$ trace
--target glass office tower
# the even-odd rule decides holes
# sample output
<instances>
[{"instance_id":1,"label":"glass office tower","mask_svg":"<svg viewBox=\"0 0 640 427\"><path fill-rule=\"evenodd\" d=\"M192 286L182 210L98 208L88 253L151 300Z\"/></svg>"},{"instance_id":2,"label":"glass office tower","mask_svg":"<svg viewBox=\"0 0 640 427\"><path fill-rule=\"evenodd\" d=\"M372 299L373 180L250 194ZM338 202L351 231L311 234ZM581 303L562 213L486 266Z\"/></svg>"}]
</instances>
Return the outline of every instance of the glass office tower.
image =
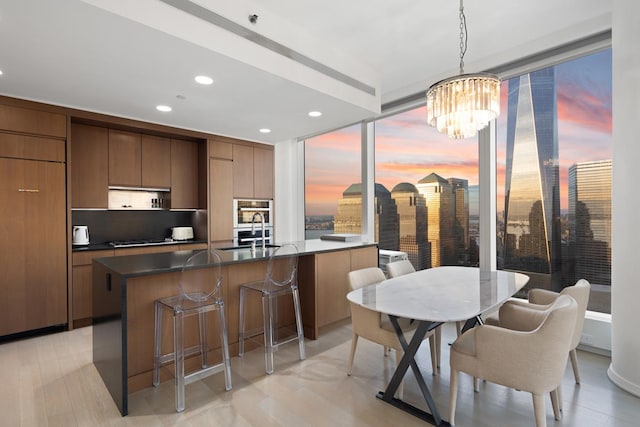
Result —
<instances>
[{"instance_id":1,"label":"glass office tower","mask_svg":"<svg viewBox=\"0 0 640 427\"><path fill-rule=\"evenodd\" d=\"M427 214L426 201L413 184L403 182L395 186L391 191L391 195L395 202L397 207L399 219L399 250L407 253L409 260L417 271L431 267L431 257L427 235Z\"/></svg>"},{"instance_id":2,"label":"glass office tower","mask_svg":"<svg viewBox=\"0 0 640 427\"><path fill-rule=\"evenodd\" d=\"M574 274L572 281L582 278L589 280L593 285L611 285L611 196L612 160L603 160L573 164L568 171L569 183L569 251L574 267Z\"/></svg>"},{"instance_id":3,"label":"glass office tower","mask_svg":"<svg viewBox=\"0 0 640 427\"><path fill-rule=\"evenodd\" d=\"M504 268L532 273L530 286L555 289L559 288L560 244L559 176L555 71L552 67L509 80L507 127L507 143L505 199L505 226L503 246Z\"/></svg>"},{"instance_id":4,"label":"glass office tower","mask_svg":"<svg viewBox=\"0 0 640 427\"><path fill-rule=\"evenodd\" d=\"M383 185L375 183L375 222L374 226L375 234L375 239L379 244L379 249L395 250L399 250L398 217L398 211L394 200L392 199L391 194ZM359 182L348 187L343 193L342 199L338 200L337 213L334 218L334 233L347 233L362 234L362 187Z\"/></svg>"},{"instance_id":5,"label":"glass office tower","mask_svg":"<svg viewBox=\"0 0 640 427\"><path fill-rule=\"evenodd\" d=\"M425 198L427 207L428 219L427 232L428 230L428 240L431 247L431 266L434 267L445 265L457 265L454 231L455 217L453 209L453 193L451 189L451 184L445 179L435 173L431 173L420 180L416 186L421 195Z\"/></svg>"},{"instance_id":6,"label":"glass office tower","mask_svg":"<svg viewBox=\"0 0 640 427\"><path fill-rule=\"evenodd\" d=\"M455 245L456 261L458 265L469 265L469 258L468 254L469 246L469 191L468 180L457 178L447 178L453 194L452 202L453 200L454 226L454 233Z\"/></svg>"}]
</instances>

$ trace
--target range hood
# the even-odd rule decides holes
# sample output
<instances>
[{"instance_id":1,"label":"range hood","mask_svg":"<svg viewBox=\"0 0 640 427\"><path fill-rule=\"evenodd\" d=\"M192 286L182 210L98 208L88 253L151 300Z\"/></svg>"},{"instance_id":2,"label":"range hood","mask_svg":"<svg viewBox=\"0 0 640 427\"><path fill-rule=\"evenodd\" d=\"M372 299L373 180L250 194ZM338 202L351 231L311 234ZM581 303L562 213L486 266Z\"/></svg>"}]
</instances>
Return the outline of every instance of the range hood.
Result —
<instances>
[{"instance_id":1,"label":"range hood","mask_svg":"<svg viewBox=\"0 0 640 427\"><path fill-rule=\"evenodd\" d=\"M108 193L108 210L166 210L170 209L170 189L166 188L145 188L123 187L116 187L110 186Z\"/></svg>"}]
</instances>

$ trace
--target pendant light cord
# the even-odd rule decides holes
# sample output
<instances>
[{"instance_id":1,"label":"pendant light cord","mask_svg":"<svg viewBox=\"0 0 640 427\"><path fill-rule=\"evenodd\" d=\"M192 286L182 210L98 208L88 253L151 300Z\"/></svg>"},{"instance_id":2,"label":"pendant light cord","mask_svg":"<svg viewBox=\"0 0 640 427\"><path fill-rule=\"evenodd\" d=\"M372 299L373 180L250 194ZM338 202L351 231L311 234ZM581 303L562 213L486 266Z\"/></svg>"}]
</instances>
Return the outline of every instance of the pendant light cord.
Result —
<instances>
[{"instance_id":1,"label":"pendant light cord","mask_svg":"<svg viewBox=\"0 0 640 427\"><path fill-rule=\"evenodd\" d=\"M467 33L466 18L464 12L463 0L460 0L459 19L460 17L460 74L464 74L464 55L466 54L467 46Z\"/></svg>"}]
</instances>

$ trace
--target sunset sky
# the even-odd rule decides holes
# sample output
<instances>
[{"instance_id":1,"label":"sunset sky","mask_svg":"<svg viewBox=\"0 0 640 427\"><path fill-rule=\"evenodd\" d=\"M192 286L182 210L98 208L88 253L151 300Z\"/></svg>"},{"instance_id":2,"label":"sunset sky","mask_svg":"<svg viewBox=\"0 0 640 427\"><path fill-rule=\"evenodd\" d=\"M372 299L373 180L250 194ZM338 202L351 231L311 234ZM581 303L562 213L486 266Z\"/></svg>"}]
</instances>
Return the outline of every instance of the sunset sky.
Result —
<instances>
[{"instance_id":1,"label":"sunset sky","mask_svg":"<svg viewBox=\"0 0 640 427\"><path fill-rule=\"evenodd\" d=\"M611 111L611 49L556 66L561 210L567 209L567 167L579 162L608 159L612 158ZM453 177L467 179L470 185L478 184L478 154L476 138L452 140L426 125L426 106L377 121L375 125L376 182L383 184L389 191L400 182L415 183L433 171L444 178ZM305 166L306 215L334 215L343 191L351 184L360 182L360 124L310 139L305 142ZM498 196L498 212L504 209L503 195L505 170L507 91L508 81L503 81L501 92L501 115L498 120L497 174Z\"/></svg>"}]
</instances>

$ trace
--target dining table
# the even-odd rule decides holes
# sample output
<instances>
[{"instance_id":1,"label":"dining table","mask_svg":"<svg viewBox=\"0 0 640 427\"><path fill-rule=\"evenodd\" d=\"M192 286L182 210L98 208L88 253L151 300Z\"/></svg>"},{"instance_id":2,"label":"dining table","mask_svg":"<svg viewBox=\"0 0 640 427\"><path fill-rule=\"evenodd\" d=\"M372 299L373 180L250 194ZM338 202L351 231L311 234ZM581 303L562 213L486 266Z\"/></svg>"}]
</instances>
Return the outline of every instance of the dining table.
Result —
<instances>
[{"instance_id":1,"label":"dining table","mask_svg":"<svg viewBox=\"0 0 640 427\"><path fill-rule=\"evenodd\" d=\"M347 297L350 302L388 316L403 348L404 352L389 383L384 391L377 392L378 398L396 407L437 426L446 426L450 425L441 415L415 359L419 347L428 332L446 322L465 322L464 331L478 323L482 323L481 315L495 310L525 286L530 278L526 274L501 270L484 270L473 267L451 266L441 266L417 271L363 287L348 293ZM401 399L395 397L396 391L410 366L429 410L425 411ZM398 318L413 319L417 324L409 343L398 323Z\"/></svg>"}]
</instances>

